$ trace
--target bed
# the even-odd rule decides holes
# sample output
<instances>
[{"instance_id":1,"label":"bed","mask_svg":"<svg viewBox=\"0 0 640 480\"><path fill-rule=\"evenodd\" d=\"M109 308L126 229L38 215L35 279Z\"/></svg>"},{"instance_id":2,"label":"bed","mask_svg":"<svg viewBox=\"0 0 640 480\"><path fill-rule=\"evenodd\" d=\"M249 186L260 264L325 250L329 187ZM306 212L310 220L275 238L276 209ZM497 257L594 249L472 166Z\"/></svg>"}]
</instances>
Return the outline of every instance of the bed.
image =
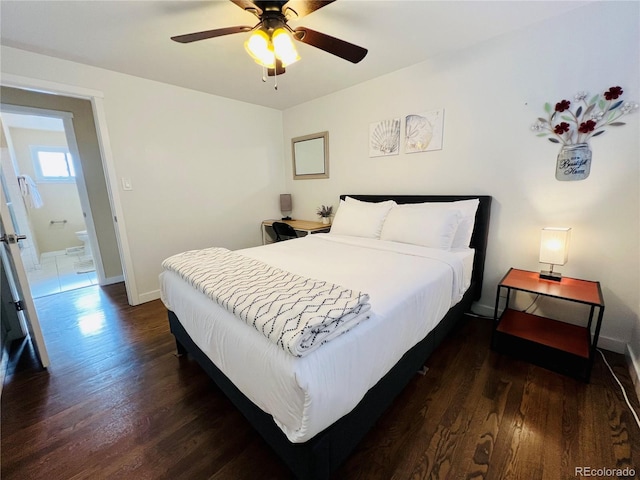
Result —
<instances>
[{"instance_id":1,"label":"bed","mask_svg":"<svg viewBox=\"0 0 640 480\"><path fill-rule=\"evenodd\" d=\"M481 294L491 202L490 196L419 196L343 195L331 232L230 253L247 261L291 275L318 278L330 285L344 285L354 292L366 292L367 308L350 325L344 324L324 340L288 351L247 322L240 320L206 295L206 290L186 279L168 263L161 275L161 291L179 354L192 355L298 478L325 479L342 463L397 395L424 364L430 354ZM475 203L465 248L431 248L433 241L455 246L451 202ZM362 234L358 220L346 215L360 208L383 210L393 202L403 207L388 207L379 232ZM424 202L444 208L429 208L427 218L438 218L443 228L430 237L407 230L406 220L419 218ZM455 209L455 225L461 225L463 215ZM406 235L415 235L406 243Z\"/></svg>"}]
</instances>

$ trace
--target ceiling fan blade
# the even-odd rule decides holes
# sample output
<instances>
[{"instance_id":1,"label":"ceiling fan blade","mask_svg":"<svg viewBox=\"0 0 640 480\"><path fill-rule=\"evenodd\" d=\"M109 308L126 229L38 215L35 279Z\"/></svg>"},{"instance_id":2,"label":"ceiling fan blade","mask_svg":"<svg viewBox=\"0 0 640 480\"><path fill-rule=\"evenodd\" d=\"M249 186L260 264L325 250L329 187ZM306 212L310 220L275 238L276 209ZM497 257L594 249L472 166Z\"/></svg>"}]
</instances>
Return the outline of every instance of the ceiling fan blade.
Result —
<instances>
[{"instance_id":1,"label":"ceiling fan blade","mask_svg":"<svg viewBox=\"0 0 640 480\"><path fill-rule=\"evenodd\" d=\"M281 8L287 20L298 18L301 18L335 1L336 0L290 0Z\"/></svg>"},{"instance_id":2,"label":"ceiling fan blade","mask_svg":"<svg viewBox=\"0 0 640 480\"><path fill-rule=\"evenodd\" d=\"M368 50L358 46L323 33L312 30L305 27L299 27L294 30L294 38L299 41L315 47L354 63L360 62L367 54Z\"/></svg>"},{"instance_id":3,"label":"ceiling fan blade","mask_svg":"<svg viewBox=\"0 0 640 480\"><path fill-rule=\"evenodd\" d=\"M230 0L235 4L244 10L248 11L253 14L260 18L264 10L253 2L249 0Z\"/></svg>"},{"instance_id":4,"label":"ceiling fan blade","mask_svg":"<svg viewBox=\"0 0 640 480\"><path fill-rule=\"evenodd\" d=\"M229 27L193 33L171 37L170 39L180 43L190 43L196 41L217 37L232 34L251 31L254 27L246 26L236 26L234 27Z\"/></svg>"}]
</instances>

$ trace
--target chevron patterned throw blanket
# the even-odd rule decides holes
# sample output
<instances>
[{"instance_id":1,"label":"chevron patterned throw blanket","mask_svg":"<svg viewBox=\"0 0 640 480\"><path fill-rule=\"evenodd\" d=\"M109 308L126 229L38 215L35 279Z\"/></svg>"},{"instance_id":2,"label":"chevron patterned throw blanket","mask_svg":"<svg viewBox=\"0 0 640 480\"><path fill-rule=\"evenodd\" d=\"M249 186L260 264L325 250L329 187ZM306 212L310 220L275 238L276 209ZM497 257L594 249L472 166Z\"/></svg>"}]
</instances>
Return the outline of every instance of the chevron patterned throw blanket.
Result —
<instances>
[{"instance_id":1,"label":"chevron patterned throw blanket","mask_svg":"<svg viewBox=\"0 0 640 480\"><path fill-rule=\"evenodd\" d=\"M299 357L306 355L321 345L352 328L368 316L370 308L369 295L322 281L305 278L223 248L211 248L202 250L184 252L168 258L162 264L163 268L173 271L198 290L208 296L225 309L255 328L271 341L290 354Z\"/></svg>"}]
</instances>

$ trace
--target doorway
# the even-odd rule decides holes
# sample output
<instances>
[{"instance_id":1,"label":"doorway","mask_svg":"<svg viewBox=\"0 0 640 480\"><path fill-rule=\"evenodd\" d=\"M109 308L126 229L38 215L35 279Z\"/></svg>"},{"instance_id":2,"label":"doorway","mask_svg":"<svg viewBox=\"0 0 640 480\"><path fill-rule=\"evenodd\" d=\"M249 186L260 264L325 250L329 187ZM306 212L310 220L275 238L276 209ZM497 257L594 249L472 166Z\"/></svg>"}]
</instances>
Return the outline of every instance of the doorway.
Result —
<instances>
[{"instance_id":1,"label":"doorway","mask_svg":"<svg viewBox=\"0 0 640 480\"><path fill-rule=\"evenodd\" d=\"M129 303L134 305L139 303L132 272L126 275L132 268L124 227L116 218L123 215L117 191L108 187L115 184L115 174L113 167L101 92L3 73L0 94L2 101L1 109L21 113L37 111L35 115L61 118L64 123L68 149L71 156L82 206L86 214L85 220L97 277L100 286L124 282ZM23 267L20 246L22 235L16 235L15 224L8 207L9 199L5 198L6 189L2 185L0 197L0 213L9 225L10 230L1 244L9 251L3 258L9 258L15 276L16 292L12 302L26 320L26 328L20 329L24 335L28 334L44 368L50 365L34 303L29 291L27 276ZM5 140L0 126L0 144L4 157L10 158Z\"/></svg>"},{"instance_id":2,"label":"doorway","mask_svg":"<svg viewBox=\"0 0 640 480\"><path fill-rule=\"evenodd\" d=\"M0 83L0 97L4 105L18 106L69 112L73 113L73 124L79 149L79 158L82 162L83 176L93 213L92 218L98 235L92 239L100 245L99 254L93 251L99 285L108 285L124 281L129 305L136 305L143 303L137 290L132 260L127 239L126 228L122 219L124 214L119 195L117 178L109 139L103 93L95 90L38 79L3 73ZM100 278L100 273L104 271L104 279Z\"/></svg>"},{"instance_id":3,"label":"doorway","mask_svg":"<svg viewBox=\"0 0 640 480\"><path fill-rule=\"evenodd\" d=\"M32 109L28 112L23 112L13 107L2 108L0 115L10 157L3 159L3 181L12 200L11 214L21 233L27 237L20 245L20 252L32 295L35 298L93 285L97 285L99 281L87 224L93 224L92 219L85 221L91 210L78 185L79 160L74 158L70 151L78 149L69 145L69 138L72 142L76 134L65 130L71 124L63 120L70 115L66 112L54 112Z\"/></svg>"}]
</instances>

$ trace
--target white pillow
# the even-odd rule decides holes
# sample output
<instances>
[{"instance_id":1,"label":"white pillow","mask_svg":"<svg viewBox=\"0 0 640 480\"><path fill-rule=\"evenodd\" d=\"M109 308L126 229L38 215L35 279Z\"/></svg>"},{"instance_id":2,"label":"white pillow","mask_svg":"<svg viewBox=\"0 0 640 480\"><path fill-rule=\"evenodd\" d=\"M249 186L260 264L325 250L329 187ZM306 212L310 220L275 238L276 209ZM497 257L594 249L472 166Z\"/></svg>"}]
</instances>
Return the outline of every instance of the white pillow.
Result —
<instances>
[{"instance_id":1,"label":"white pillow","mask_svg":"<svg viewBox=\"0 0 640 480\"><path fill-rule=\"evenodd\" d=\"M385 220L381 234L380 239L423 246L445 250L450 250L455 235L462 215L459 210L441 207L433 203L423 203L421 204L410 204L398 205L392 208Z\"/></svg>"},{"instance_id":2,"label":"white pillow","mask_svg":"<svg viewBox=\"0 0 640 480\"><path fill-rule=\"evenodd\" d=\"M380 234L385 218L392 207L397 204L392 200L381 202L364 202L348 197L345 201L341 200L337 211L334 217L330 231L333 234L346 235L380 239Z\"/></svg>"},{"instance_id":3,"label":"white pillow","mask_svg":"<svg viewBox=\"0 0 640 480\"><path fill-rule=\"evenodd\" d=\"M414 206L423 205L430 205L432 209L451 210L458 210L461 214L461 218L450 248L454 249L461 248L469 248L475 222L475 216L479 203L479 199L474 199L464 200L449 202L427 202L419 204L409 204Z\"/></svg>"},{"instance_id":4,"label":"white pillow","mask_svg":"<svg viewBox=\"0 0 640 480\"><path fill-rule=\"evenodd\" d=\"M460 210L462 217L452 243L451 248L468 248L470 244L471 239L475 223L476 212L479 205L479 199L474 199L450 202L449 205L454 208Z\"/></svg>"}]
</instances>

